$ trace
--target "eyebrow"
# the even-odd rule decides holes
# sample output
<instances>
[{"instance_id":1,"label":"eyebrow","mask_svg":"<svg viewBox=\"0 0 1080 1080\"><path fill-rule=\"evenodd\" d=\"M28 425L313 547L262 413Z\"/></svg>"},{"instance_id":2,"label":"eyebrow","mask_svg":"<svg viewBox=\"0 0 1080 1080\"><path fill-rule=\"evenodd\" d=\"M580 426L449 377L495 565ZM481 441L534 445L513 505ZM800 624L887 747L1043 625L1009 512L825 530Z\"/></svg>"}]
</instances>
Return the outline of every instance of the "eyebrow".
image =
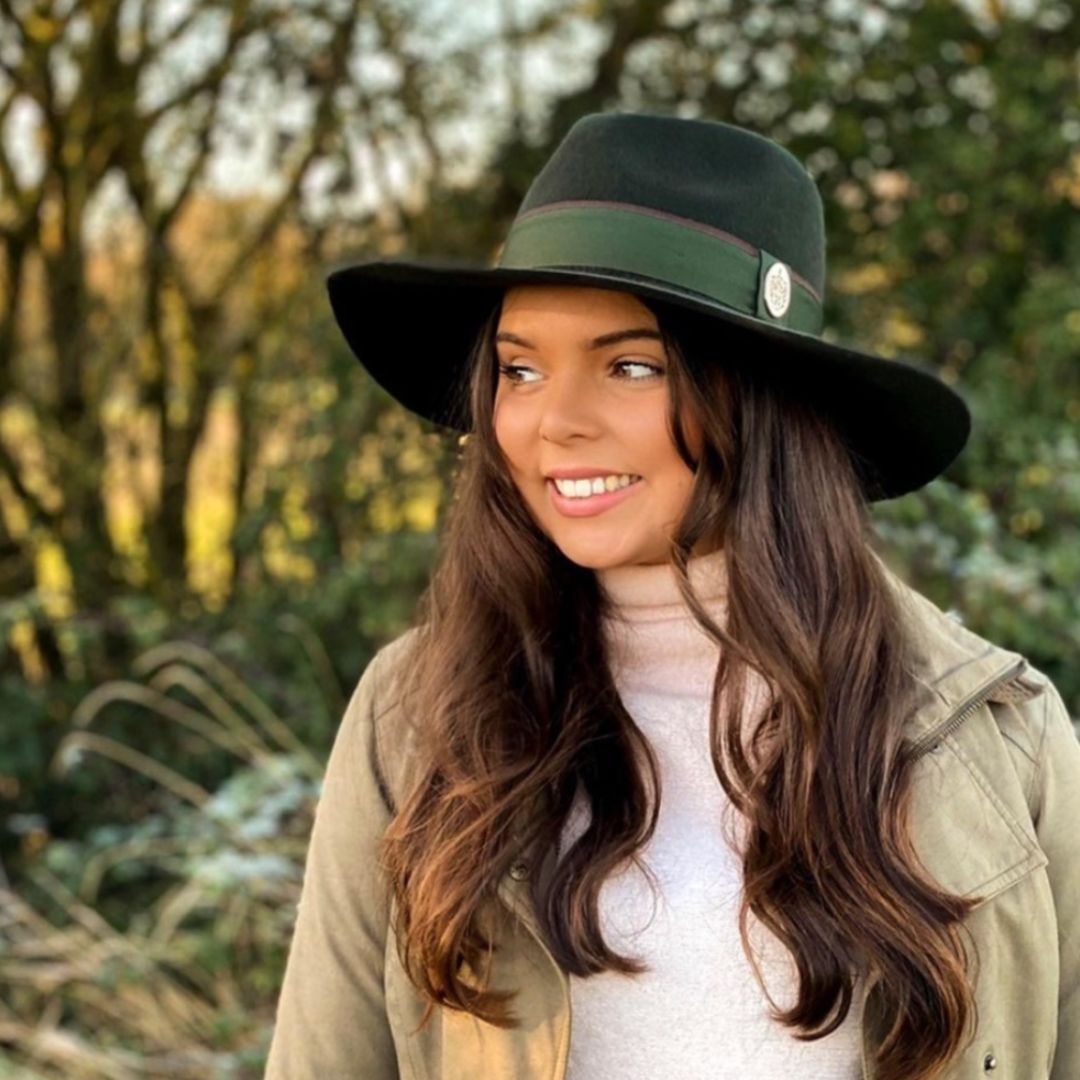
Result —
<instances>
[{"instance_id":1,"label":"eyebrow","mask_svg":"<svg viewBox=\"0 0 1080 1080\"><path fill-rule=\"evenodd\" d=\"M645 339L661 341L663 336L656 330L644 327L619 330L598 336L586 345L587 350L595 350L610 345L633 339ZM530 349L536 349L537 346L525 339L508 331L498 331L495 339L496 343L506 342Z\"/></svg>"}]
</instances>

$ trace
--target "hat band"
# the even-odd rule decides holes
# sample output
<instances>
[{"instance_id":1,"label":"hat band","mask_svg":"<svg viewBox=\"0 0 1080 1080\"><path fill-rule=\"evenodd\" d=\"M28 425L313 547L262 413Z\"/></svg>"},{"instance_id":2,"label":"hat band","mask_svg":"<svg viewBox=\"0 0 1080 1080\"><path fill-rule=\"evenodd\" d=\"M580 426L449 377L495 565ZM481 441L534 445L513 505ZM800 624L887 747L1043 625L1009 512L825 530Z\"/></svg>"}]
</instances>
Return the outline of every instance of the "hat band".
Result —
<instances>
[{"instance_id":1,"label":"hat band","mask_svg":"<svg viewBox=\"0 0 1080 1080\"><path fill-rule=\"evenodd\" d=\"M823 323L822 306L811 285L784 263L790 279L790 300L780 315L775 315L776 305L766 303L766 279L772 266L782 260L732 234L674 215L628 204L581 200L539 207L517 217L508 234L497 267L502 268L541 269L580 269L632 274L655 281L658 285L689 290L736 311L818 336Z\"/></svg>"}]
</instances>

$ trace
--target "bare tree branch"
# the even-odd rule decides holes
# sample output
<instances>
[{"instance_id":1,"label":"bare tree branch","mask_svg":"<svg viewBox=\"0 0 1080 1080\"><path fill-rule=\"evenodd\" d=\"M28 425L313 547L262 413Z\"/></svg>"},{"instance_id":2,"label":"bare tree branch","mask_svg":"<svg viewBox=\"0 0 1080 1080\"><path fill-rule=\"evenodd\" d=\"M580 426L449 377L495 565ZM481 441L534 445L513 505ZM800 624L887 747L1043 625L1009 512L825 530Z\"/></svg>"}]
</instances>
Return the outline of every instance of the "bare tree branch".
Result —
<instances>
[{"instance_id":1,"label":"bare tree branch","mask_svg":"<svg viewBox=\"0 0 1080 1080\"><path fill-rule=\"evenodd\" d=\"M292 169L281 194L260 224L250 235L218 280L216 294L223 295L238 278L241 270L275 231L294 202L304 179L311 165L325 148L325 143L334 130L336 121L333 108L334 92L346 69L358 15L355 5L349 13L336 27L329 48L322 89L315 110L315 116L308 145Z\"/></svg>"},{"instance_id":2,"label":"bare tree branch","mask_svg":"<svg viewBox=\"0 0 1080 1080\"><path fill-rule=\"evenodd\" d=\"M214 96L196 136L197 145L194 158L170 205L159 209L154 231L163 234L186 202L209 160L213 135L221 105L221 90L223 81L242 42L256 32L261 23L249 19L250 3L246 0L234 8L226 43L221 55L201 83L198 93L214 90ZM152 125L163 112L159 108L148 120L148 127ZM175 99L170 107L175 107Z\"/></svg>"},{"instance_id":3,"label":"bare tree branch","mask_svg":"<svg viewBox=\"0 0 1080 1080\"><path fill-rule=\"evenodd\" d=\"M142 119L145 129L152 128L162 117L206 92L219 92L225 77L229 72L237 50L242 43L267 25L265 13L251 14L252 0L237 0L233 7L225 45L221 54L200 77L145 114Z\"/></svg>"},{"instance_id":4,"label":"bare tree branch","mask_svg":"<svg viewBox=\"0 0 1080 1080\"><path fill-rule=\"evenodd\" d=\"M21 44L25 47L28 43L26 32L19 15L15 12L10 0L0 0L0 14L12 23L21 40Z\"/></svg>"},{"instance_id":5,"label":"bare tree branch","mask_svg":"<svg viewBox=\"0 0 1080 1080\"><path fill-rule=\"evenodd\" d=\"M183 37L199 18L205 15L206 7L193 2L189 9L161 39L155 42L149 41L149 23L153 0L144 0L140 15L140 46L135 66L145 69L158 60L168 48Z\"/></svg>"},{"instance_id":6,"label":"bare tree branch","mask_svg":"<svg viewBox=\"0 0 1080 1080\"><path fill-rule=\"evenodd\" d=\"M160 209L157 214L152 226L154 233L160 236L164 236L179 211L191 195L209 160L212 147L212 138L221 101L220 95L215 95L208 107L208 115L200 126L196 139L196 149L192 160L170 204Z\"/></svg>"}]
</instances>

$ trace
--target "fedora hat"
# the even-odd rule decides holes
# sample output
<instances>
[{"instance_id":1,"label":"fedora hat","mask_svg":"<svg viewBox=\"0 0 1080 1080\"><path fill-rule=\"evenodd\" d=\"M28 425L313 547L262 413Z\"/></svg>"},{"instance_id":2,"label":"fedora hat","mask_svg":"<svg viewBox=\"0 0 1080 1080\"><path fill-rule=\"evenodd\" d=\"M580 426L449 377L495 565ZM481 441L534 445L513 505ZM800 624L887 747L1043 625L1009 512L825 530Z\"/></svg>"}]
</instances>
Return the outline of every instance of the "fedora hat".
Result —
<instances>
[{"instance_id":1,"label":"fedora hat","mask_svg":"<svg viewBox=\"0 0 1080 1080\"><path fill-rule=\"evenodd\" d=\"M450 257L380 258L337 266L328 272L327 287L334 316L352 352L380 386L413 413L462 433L473 429L463 385L467 358L481 326L509 286L533 283L566 283L623 290L700 315L721 337L727 329L755 347L747 357L779 379L795 379L831 417L851 450L868 502L892 498L917 489L939 475L958 456L969 436L972 418L963 398L930 370L911 360L881 357L822 339L825 262L824 208L815 182L792 152L760 134L722 121L630 112L586 114L572 126L530 184L493 266Z\"/></svg>"}]
</instances>

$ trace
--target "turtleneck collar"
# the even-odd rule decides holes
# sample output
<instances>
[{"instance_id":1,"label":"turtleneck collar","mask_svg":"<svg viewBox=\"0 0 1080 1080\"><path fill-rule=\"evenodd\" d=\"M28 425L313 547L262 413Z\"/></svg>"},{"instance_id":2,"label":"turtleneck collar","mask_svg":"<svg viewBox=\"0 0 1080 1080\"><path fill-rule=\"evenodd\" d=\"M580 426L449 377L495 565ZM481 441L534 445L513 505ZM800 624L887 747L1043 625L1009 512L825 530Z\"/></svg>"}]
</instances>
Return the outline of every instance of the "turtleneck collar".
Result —
<instances>
[{"instance_id":1,"label":"turtleneck collar","mask_svg":"<svg viewBox=\"0 0 1080 1080\"><path fill-rule=\"evenodd\" d=\"M665 563L649 565L626 565L596 570L599 581L614 605L603 626L612 671L621 692L707 700L720 654L717 646L695 620L679 593L673 568ZM727 608L727 576L723 550L689 558L687 569L690 581L713 621L725 627Z\"/></svg>"},{"instance_id":2,"label":"turtleneck collar","mask_svg":"<svg viewBox=\"0 0 1080 1080\"><path fill-rule=\"evenodd\" d=\"M679 592L674 569L667 562L655 564L630 564L596 570L600 583L613 602L619 614L628 621L645 622L669 619L683 614L689 619L689 613ZM721 609L726 605L727 582L725 552L720 549L703 555L690 556L687 567L690 582L711 613Z\"/></svg>"}]
</instances>

